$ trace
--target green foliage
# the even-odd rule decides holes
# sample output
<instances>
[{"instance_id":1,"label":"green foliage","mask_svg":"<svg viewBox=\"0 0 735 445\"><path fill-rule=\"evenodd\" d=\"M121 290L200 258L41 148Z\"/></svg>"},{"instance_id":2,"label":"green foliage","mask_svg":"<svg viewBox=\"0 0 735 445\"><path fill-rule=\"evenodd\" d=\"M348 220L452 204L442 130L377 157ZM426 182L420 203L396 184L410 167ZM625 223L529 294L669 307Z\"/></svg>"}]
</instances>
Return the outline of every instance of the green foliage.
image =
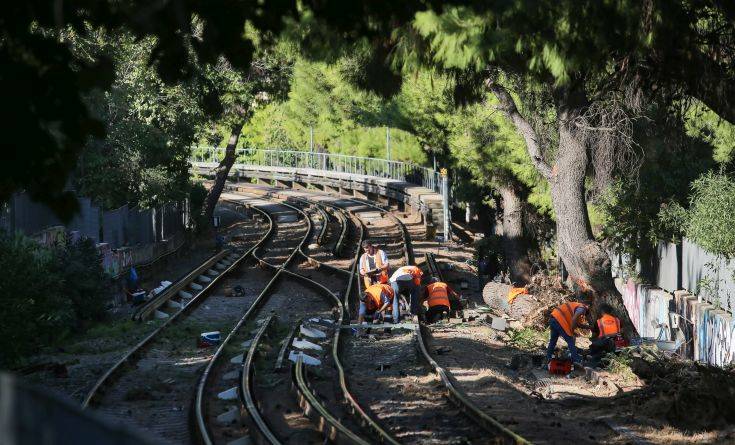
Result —
<instances>
[{"instance_id":1,"label":"green foliage","mask_svg":"<svg viewBox=\"0 0 735 445\"><path fill-rule=\"evenodd\" d=\"M0 281L0 293L3 309L0 313L0 348L4 352L0 357L0 366L11 366L39 346L57 343L70 333L81 330L104 315L110 291L95 248L92 242L87 240L66 246L42 247L32 240L21 235L0 234L0 268L5 274L6 279Z\"/></svg>"},{"instance_id":2,"label":"green foliage","mask_svg":"<svg viewBox=\"0 0 735 445\"><path fill-rule=\"evenodd\" d=\"M602 362L603 367L608 371L624 381L636 381L636 376L631 367L633 360L631 349L623 349L614 353L608 353L603 357Z\"/></svg>"},{"instance_id":3,"label":"green foliage","mask_svg":"<svg viewBox=\"0 0 735 445\"><path fill-rule=\"evenodd\" d=\"M706 142L714 148L714 158L717 162L725 164L731 162L735 145L735 125L724 120L705 105L697 100L687 108L685 116L686 133L693 137Z\"/></svg>"},{"instance_id":4,"label":"green foliage","mask_svg":"<svg viewBox=\"0 0 735 445\"><path fill-rule=\"evenodd\" d=\"M487 189L491 189L500 185L515 182L522 184L529 192L526 200L541 213L551 215L551 202L547 183L540 176L531 163L524 142L510 122L493 107L498 104L494 96L488 95L483 104L476 104L461 109L452 116L449 144L453 158L458 166L470 172L471 180L477 185Z\"/></svg>"},{"instance_id":5,"label":"green foliage","mask_svg":"<svg viewBox=\"0 0 735 445\"><path fill-rule=\"evenodd\" d=\"M616 252L629 254L638 259L651 255L653 247L660 241L679 242L685 231L686 209L689 204L688 194L691 182L713 166L712 147L702 141L688 136L680 121L666 118L662 110L651 109L648 114L648 119L639 123L635 131L634 136L641 148L643 157L639 172L635 177L622 177L613 182L595 201L595 209L601 216L594 231Z\"/></svg>"},{"instance_id":6,"label":"green foliage","mask_svg":"<svg viewBox=\"0 0 735 445\"><path fill-rule=\"evenodd\" d=\"M735 181L727 175L710 172L693 181L690 199L690 213L686 227L686 236L705 249L714 254L730 258L735 257Z\"/></svg>"},{"instance_id":7,"label":"green foliage","mask_svg":"<svg viewBox=\"0 0 735 445\"><path fill-rule=\"evenodd\" d=\"M105 139L91 139L82 153L75 180L81 193L94 199L105 208L115 208L127 203L144 207L151 207L167 201L184 199L189 185L187 156L190 147L204 118L204 112L199 104L198 86L190 82L170 85L164 83L150 64L155 41L151 39L136 41L131 35L124 33L111 35L92 31L90 37L77 39L78 50L108 55L115 63L115 79L109 92L96 91L88 96L88 105L98 119L105 122L106 134Z\"/></svg>"},{"instance_id":8,"label":"green foliage","mask_svg":"<svg viewBox=\"0 0 735 445\"><path fill-rule=\"evenodd\" d=\"M5 202L13 192L24 189L36 200L48 204L62 217L70 218L77 206L72 193L64 193L68 174L75 170L77 158L90 137L104 139L103 121L86 107L86 98L92 90L107 91L113 82L113 66L108 57L90 59L78 56L69 40L58 38L58 30L69 30L76 34L83 34L90 28L129 32L138 42L154 37L150 63L168 84L198 76L197 63L211 63L223 54L238 68L245 71L250 64L256 38L263 34L276 33L284 26L283 16L295 13L293 3L268 1L267 6L257 7L249 3L229 2L226 7L216 2L164 2L153 6L147 1L120 2L106 0L57 3L56 8L40 3L17 3L2 9L0 24L0 76L3 80L2 93L6 109L11 111L2 120L4 137L12 148L4 151L0 181L0 202ZM247 34L242 33L246 22L252 31Z\"/></svg>"},{"instance_id":9,"label":"green foliage","mask_svg":"<svg viewBox=\"0 0 735 445\"><path fill-rule=\"evenodd\" d=\"M348 81L354 66L352 59L342 58L331 64L300 59L295 63L287 100L282 103L272 103L256 110L245 126L239 143L239 147L260 148L277 148L309 150L310 130L313 127L315 151L386 158L386 127L391 127L391 159L426 164L427 158L416 137L398 126L393 103L384 100L373 94L358 89Z\"/></svg>"}]
</instances>

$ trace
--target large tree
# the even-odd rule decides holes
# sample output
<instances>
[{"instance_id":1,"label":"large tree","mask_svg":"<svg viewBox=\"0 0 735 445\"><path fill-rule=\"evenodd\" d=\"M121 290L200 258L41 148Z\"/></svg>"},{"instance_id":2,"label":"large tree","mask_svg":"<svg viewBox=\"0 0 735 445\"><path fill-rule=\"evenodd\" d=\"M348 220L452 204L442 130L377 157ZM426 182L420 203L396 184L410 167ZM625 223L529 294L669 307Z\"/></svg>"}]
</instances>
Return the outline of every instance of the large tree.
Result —
<instances>
[{"instance_id":1,"label":"large tree","mask_svg":"<svg viewBox=\"0 0 735 445\"><path fill-rule=\"evenodd\" d=\"M259 49L246 72L234 68L225 58L220 59L217 64L205 68L205 75L213 92L215 93L223 107L223 112L217 121L228 129L229 135L224 155L215 171L215 180L205 200L204 215L207 221L211 221L215 207L219 199L227 178L236 159L236 148L244 126L252 116L256 109L276 100L282 100L288 91L293 63L293 55L288 45L269 45L269 42L260 42Z\"/></svg>"},{"instance_id":2,"label":"large tree","mask_svg":"<svg viewBox=\"0 0 735 445\"><path fill-rule=\"evenodd\" d=\"M640 92L653 93L664 101L685 96L695 96L727 120L732 114L734 9L728 2L715 0L633 1L557 0L466 2L444 2L443 6L411 1L389 6L381 2L358 2L346 11L350 20L340 20L331 12L339 1L307 2L336 34L349 37L366 36L372 42L377 58L390 54L396 59L422 59L437 69L460 73L462 92L475 92L481 84L496 95L502 108L524 138L532 163L549 184L557 226L558 250L576 281L597 296L596 302L607 301L624 320L624 331L631 336L636 334L610 276L610 260L601 245L593 238L587 208L588 180L594 180L599 191L615 174L628 171L625 164L636 160L631 151L630 118L640 105ZM370 69L381 75L379 85L391 77L384 70Z\"/></svg>"}]
</instances>

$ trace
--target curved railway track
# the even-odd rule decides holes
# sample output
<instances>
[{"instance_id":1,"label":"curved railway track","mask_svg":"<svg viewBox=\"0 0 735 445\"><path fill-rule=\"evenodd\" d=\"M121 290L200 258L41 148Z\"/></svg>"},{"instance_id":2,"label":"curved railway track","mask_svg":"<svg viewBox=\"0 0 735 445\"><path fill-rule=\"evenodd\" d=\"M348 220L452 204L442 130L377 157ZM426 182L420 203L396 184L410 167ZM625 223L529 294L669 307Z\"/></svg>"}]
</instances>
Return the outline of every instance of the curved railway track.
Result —
<instances>
[{"instance_id":1,"label":"curved railway track","mask_svg":"<svg viewBox=\"0 0 735 445\"><path fill-rule=\"evenodd\" d=\"M449 434L438 440L458 441L468 440L472 443L528 443L525 439L514 433L477 407L456 385L450 372L438 365L431 355L427 341L430 329L425 326L417 326L410 337L414 338L420 355L435 373L442 388L440 395L457 407L457 411L441 407L442 403L434 397L424 409L433 413L428 420L438 420L437 413L444 413L441 417L456 419L452 425L443 425ZM347 385L346 372L341 357L344 347L339 328L332 343L333 364L337 369L341 392L348 408L373 435L373 441L396 443L426 441L426 437L411 437L405 434L404 425L400 425L400 420L383 412L386 406L364 408ZM297 362L293 369L294 386L298 388L300 401L306 412L325 432L326 439L338 443L360 443L365 439L346 427L327 402L313 391L303 364ZM401 255L404 262L413 264L413 253L408 231L403 223L394 215L381 207L360 200L344 199L340 202L353 202L361 207L378 211L393 222L405 247ZM357 248L350 270L351 274L343 301L348 304L350 295L355 291L359 292L359 283L355 274L359 252ZM404 348L410 342L401 340L402 358L406 359L410 355ZM351 208L349 214L359 222L360 209ZM366 229L361 221L357 225L360 229L360 241L364 238ZM424 397L437 391L428 389L419 391ZM464 413L459 418L451 416L451 412ZM314 263L315 259L302 252L303 256ZM382 238L396 237L382 232ZM288 195L276 193L270 193L283 198ZM312 200L298 198L306 204ZM328 204L336 208L340 205ZM393 433L399 434L397 440ZM421 425L425 431L427 425ZM371 357L376 356L368 352Z\"/></svg>"},{"instance_id":2,"label":"curved railway track","mask_svg":"<svg viewBox=\"0 0 735 445\"><path fill-rule=\"evenodd\" d=\"M285 435L284 430L292 429L285 438L292 443L308 443L314 441L314 433L318 433L318 428L306 428L294 419L283 415L285 399L292 394L282 394L285 390L284 385L277 383L268 387L269 398L277 399L278 404L274 406L272 400L259 400L257 395L265 382L278 381L276 368L287 359L305 359L307 355L288 350L294 334L286 335L279 353L273 354L277 348L271 347L271 353L258 354L259 350L267 349L274 344L268 340L268 332L273 330L275 339L281 338L275 318L271 316L263 321L255 337L246 341L249 346L243 356L238 387L229 389L230 393L237 392L241 406L229 409L231 424L238 425L240 411L245 412L249 428L234 427L241 434L247 433L260 443L281 443ZM302 307L289 312L284 318L297 319L288 332L300 331L300 336L309 331L326 336L321 329L301 323L300 319L322 321L327 324L325 331L341 325L345 312L339 297L324 286L304 275L288 269L299 255L319 267L309 273L323 273L317 271L325 265L311 258L304 249L311 234L318 232L322 234L326 232L325 226L329 223L318 207L312 208L312 213L320 215L320 223L318 227L314 225L308 211L283 201L281 204L301 213L307 226L307 232L285 262L278 265L255 254L261 265L276 272L272 280L220 347L217 355L238 338L246 338L244 326L253 323L257 315L266 312L267 308L283 309L283 304L275 301L276 280L280 277L302 283L304 287L312 289L312 295L327 301L329 309L314 310L314 302L307 311ZM222 435L217 430L223 429L207 420L213 416L207 414L206 397L208 381L218 357L214 357L199 384L196 406L198 429L204 443L215 443ZM316 235L316 245L325 245L323 236ZM336 319L324 316L332 309L336 309ZM344 243L344 230L341 235L336 244ZM332 273L337 273L337 268L325 268ZM312 346L318 345L319 340L311 339ZM267 365L270 361L275 361L276 367ZM300 344L305 343L304 339L298 339ZM301 298L311 298L304 293ZM218 393L221 397L226 391Z\"/></svg>"},{"instance_id":3,"label":"curved railway track","mask_svg":"<svg viewBox=\"0 0 735 445\"><path fill-rule=\"evenodd\" d=\"M142 350L151 349L151 343L183 314L200 305L214 287L250 257L259 264L261 270L248 268L245 277L261 276L257 296L240 309L245 311L211 357L202 360L205 367L197 382L193 404L192 429L199 443L247 443L248 437L259 443L390 443L529 443L476 406L458 387L453 376L432 358L430 327L421 324L404 334L378 335L380 341L345 335L343 325L347 324L361 288L357 269L361 243L368 235L368 227L374 227L375 211L393 224L383 224L373 238L393 247L390 259L413 265L414 258L410 235L402 221L386 209L360 199L336 199L323 195L289 195L271 191L260 199L284 199L276 205L298 216L285 231L270 210L251 207L268 222L268 230L248 251L220 252L187 277L197 281L201 275L212 277L199 285L203 288L158 328L132 349L106 373L88 395L83 406L99 404L122 370L140 359ZM161 296L149 313L179 295L188 283L176 283L165 298ZM437 376L426 374L425 365L417 363L419 356ZM426 259L431 273L441 273L434 263ZM177 436L161 435L172 440L186 437L188 433ZM368 215L374 220L366 226L363 216ZM284 363L290 363L290 373L284 374Z\"/></svg>"}]
</instances>

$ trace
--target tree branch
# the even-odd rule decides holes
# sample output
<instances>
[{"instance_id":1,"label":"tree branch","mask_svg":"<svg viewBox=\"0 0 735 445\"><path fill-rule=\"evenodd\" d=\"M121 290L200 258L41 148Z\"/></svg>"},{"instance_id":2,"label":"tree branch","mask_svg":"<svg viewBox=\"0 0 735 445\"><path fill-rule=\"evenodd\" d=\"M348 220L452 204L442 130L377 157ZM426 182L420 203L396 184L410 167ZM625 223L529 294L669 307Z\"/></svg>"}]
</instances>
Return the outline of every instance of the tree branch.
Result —
<instances>
[{"instance_id":1,"label":"tree branch","mask_svg":"<svg viewBox=\"0 0 735 445\"><path fill-rule=\"evenodd\" d=\"M513 98L506 88L493 81L488 81L487 84L490 90L496 97L500 103L500 109L509 117L525 140L528 153L537 171L549 181L552 177L552 169L543 158L542 149L540 145L540 139L538 135L531 125L520 113Z\"/></svg>"}]
</instances>

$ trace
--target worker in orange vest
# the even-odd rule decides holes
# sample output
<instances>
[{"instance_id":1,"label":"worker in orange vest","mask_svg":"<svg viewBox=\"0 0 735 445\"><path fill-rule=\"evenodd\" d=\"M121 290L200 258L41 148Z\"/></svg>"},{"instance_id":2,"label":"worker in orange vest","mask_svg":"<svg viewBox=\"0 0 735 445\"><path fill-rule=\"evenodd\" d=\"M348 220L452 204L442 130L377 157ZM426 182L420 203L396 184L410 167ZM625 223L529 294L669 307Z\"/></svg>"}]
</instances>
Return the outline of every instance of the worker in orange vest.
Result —
<instances>
[{"instance_id":1,"label":"worker in orange vest","mask_svg":"<svg viewBox=\"0 0 735 445\"><path fill-rule=\"evenodd\" d=\"M590 355L594 358L600 359L607 353L615 351L615 338L621 334L621 323L619 319L613 315L614 311L608 304L601 304L599 308L601 315L597 322L599 336L591 342L590 349Z\"/></svg>"},{"instance_id":2,"label":"worker in orange vest","mask_svg":"<svg viewBox=\"0 0 735 445\"><path fill-rule=\"evenodd\" d=\"M426 302L428 309L425 316L428 323L432 323L436 321L441 317L444 312L448 313L451 307L457 307L461 296L447 284L441 281L436 277L432 277L424 292L423 301Z\"/></svg>"},{"instance_id":3,"label":"worker in orange vest","mask_svg":"<svg viewBox=\"0 0 735 445\"><path fill-rule=\"evenodd\" d=\"M561 336L567 344L569 349L573 364L581 365L581 358L575 345L575 330L578 328L589 329L589 325L585 322L585 317L588 312L588 306L582 303L576 302L566 302L556 308L552 311L549 324L550 328L550 340L547 349L546 360L547 364L552 358L559 337Z\"/></svg>"},{"instance_id":4,"label":"worker in orange vest","mask_svg":"<svg viewBox=\"0 0 735 445\"><path fill-rule=\"evenodd\" d=\"M396 324L399 320L399 307L393 289L390 285L378 283L370 286L360 295L360 303L358 315L358 323L362 323L366 316L370 316L376 321L383 318L386 311L391 308L392 322Z\"/></svg>"},{"instance_id":5,"label":"worker in orange vest","mask_svg":"<svg viewBox=\"0 0 735 445\"><path fill-rule=\"evenodd\" d=\"M363 280L365 288L373 284L379 283L388 284L389 270L389 264L388 259L384 251L375 247L371 241L367 240L362 243L364 251L359 260L359 272Z\"/></svg>"},{"instance_id":6,"label":"worker in orange vest","mask_svg":"<svg viewBox=\"0 0 735 445\"><path fill-rule=\"evenodd\" d=\"M396 299L402 294L410 299L410 308L412 315L422 318L420 296L422 273L421 269L416 266L403 266L397 269L390 278L389 282L393 289Z\"/></svg>"}]
</instances>

